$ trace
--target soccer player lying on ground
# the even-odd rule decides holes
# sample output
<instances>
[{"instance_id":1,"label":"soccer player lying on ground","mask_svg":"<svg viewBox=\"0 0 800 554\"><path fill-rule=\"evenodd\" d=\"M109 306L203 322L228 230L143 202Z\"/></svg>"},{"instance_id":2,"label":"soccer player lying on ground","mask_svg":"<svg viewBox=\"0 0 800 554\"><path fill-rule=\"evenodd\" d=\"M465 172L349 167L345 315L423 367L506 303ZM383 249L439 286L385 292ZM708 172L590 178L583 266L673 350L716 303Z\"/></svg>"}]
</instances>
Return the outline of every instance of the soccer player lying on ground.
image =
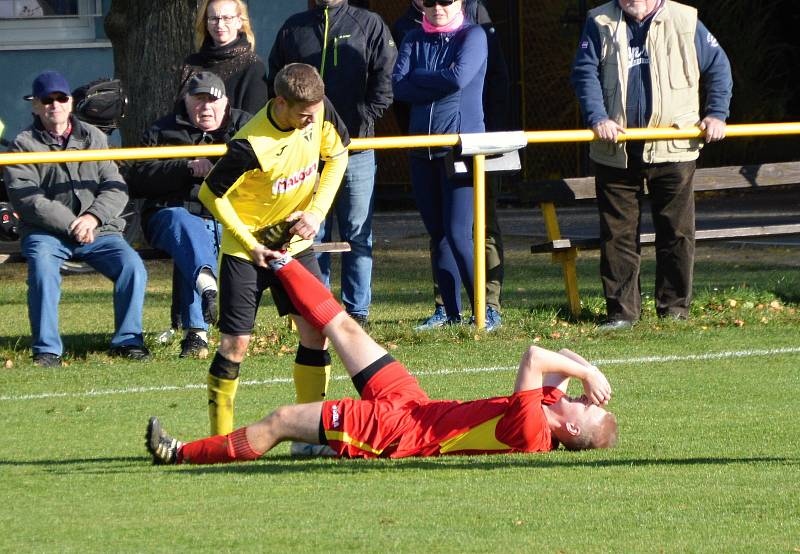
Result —
<instances>
[{"instance_id":1,"label":"soccer player lying on ground","mask_svg":"<svg viewBox=\"0 0 800 554\"><path fill-rule=\"evenodd\" d=\"M612 447L617 441L616 417L601 407L611 399L611 386L599 369L568 349L557 353L533 345L522 355L513 395L470 401L430 400L413 377L344 312L325 287L297 261L286 255L269 263L302 316L331 340L361 397L357 400L349 398L280 407L262 420L224 435L183 443L169 436L155 417L150 418L146 435L146 446L156 464L212 464L256 459L282 441L292 440L327 445L326 455L369 458L550 451L561 443L569 450ZM582 380L585 395L576 400L564 395L571 376Z\"/></svg>"}]
</instances>

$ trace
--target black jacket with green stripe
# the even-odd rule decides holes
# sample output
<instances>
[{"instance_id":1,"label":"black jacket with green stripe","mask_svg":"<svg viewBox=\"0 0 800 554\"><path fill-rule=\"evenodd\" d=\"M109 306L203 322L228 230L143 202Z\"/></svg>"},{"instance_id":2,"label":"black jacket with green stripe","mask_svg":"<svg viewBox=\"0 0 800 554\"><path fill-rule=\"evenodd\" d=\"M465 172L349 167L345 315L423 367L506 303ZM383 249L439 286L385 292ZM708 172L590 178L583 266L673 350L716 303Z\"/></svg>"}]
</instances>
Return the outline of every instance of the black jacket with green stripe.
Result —
<instances>
[{"instance_id":1,"label":"black jacket with green stripe","mask_svg":"<svg viewBox=\"0 0 800 554\"><path fill-rule=\"evenodd\" d=\"M313 66L319 70L325 83L325 92L346 125L351 137L368 137L374 135L374 123L393 102L391 75L397 54L397 49L388 28L379 15L351 5L345 0L338 7L319 7L290 16L278 32L269 57L268 88L270 97L274 97L274 82L277 72L288 63L302 62Z\"/></svg>"}]
</instances>

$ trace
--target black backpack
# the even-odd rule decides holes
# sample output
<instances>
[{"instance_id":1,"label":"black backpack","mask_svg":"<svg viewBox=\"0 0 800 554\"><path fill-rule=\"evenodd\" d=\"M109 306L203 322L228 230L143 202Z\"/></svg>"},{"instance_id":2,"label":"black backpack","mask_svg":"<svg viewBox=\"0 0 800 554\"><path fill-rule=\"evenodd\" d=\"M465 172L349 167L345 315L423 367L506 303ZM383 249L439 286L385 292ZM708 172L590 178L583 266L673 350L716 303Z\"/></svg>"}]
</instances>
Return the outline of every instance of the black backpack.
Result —
<instances>
[{"instance_id":1,"label":"black backpack","mask_svg":"<svg viewBox=\"0 0 800 554\"><path fill-rule=\"evenodd\" d=\"M96 80L77 88L72 92L73 100L73 109L76 116L82 121L92 124L108 134L119 127L120 122L125 116L128 103L128 99L120 80L104 78Z\"/></svg>"},{"instance_id":2,"label":"black backpack","mask_svg":"<svg viewBox=\"0 0 800 554\"><path fill-rule=\"evenodd\" d=\"M19 231L18 233L19 220L18 216L9 203L5 202L0 202L0 241L9 241L11 242L19 240Z\"/></svg>"}]
</instances>

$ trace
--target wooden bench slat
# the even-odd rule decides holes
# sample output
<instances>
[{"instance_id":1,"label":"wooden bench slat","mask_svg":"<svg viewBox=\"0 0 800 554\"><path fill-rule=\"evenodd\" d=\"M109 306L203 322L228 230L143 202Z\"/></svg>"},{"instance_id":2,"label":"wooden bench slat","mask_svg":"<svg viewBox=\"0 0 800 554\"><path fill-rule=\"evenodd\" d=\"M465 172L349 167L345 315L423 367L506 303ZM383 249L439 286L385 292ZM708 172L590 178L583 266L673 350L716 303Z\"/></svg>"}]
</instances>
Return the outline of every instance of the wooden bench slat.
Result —
<instances>
[{"instance_id":1,"label":"wooden bench slat","mask_svg":"<svg viewBox=\"0 0 800 554\"><path fill-rule=\"evenodd\" d=\"M736 240L747 238L760 238L772 236L779 236L800 235L800 223L795 224L786 224L697 230L695 238L696 242ZM549 253L568 250L572 247L587 250L598 249L600 245L600 237L585 237L581 238L566 238L538 243L531 246L531 253ZM641 233L640 238L640 243L645 246L655 245L655 233Z\"/></svg>"},{"instance_id":2,"label":"wooden bench slat","mask_svg":"<svg viewBox=\"0 0 800 554\"><path fill-rule=\"evenodd\" d=\"M766 187L792 185L800 183L800 162L784 162L767 164L710 168L703 168L696 170L693 182L695 191L702 192L737 189L748 190L755 190ZM595 177L582 177L539 181L527 189L523 189L526 200L539 203L544 202L562 203L596 198Z\"/></svg>"}]
</instances>

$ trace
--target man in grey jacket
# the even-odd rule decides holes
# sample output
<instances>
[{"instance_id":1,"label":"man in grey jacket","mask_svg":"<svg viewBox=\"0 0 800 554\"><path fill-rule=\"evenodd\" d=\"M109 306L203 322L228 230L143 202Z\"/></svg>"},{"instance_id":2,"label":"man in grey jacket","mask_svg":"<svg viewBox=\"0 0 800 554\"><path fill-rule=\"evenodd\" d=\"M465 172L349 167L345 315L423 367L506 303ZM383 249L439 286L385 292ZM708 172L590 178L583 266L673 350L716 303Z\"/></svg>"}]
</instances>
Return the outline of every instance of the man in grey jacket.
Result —
<instances>
[{"instance_id":1,"label":"man in grey jacket","mask_svg":"<svg viewBox=\"0 0 800 554\"><path fill-rule=\"evenodd\" d=\"M84 261L114 282L114 301L115 329L109 354L139 360L149 358L149 352L142 342L142 311L147 275L142 259L125 241L122 235L125 225L121 215L128 200L127 187L113 161L88 161L59 163L10 165L5 167L4 174L10 199L20 217L21 252L28 262L28 307L32 333L33 361L38 366L53 367L61 365L63 346L58 330L58 306L60 298L60 267L65 260L74 259ZM58 72L48 70L34 79L32 94L24 98L32 102L34 123L15 138L9 150L19 152L88 150L108 148L106 138L102 132L72 115L72 98L67 80Z\"/></svg>"}]
</instances>

